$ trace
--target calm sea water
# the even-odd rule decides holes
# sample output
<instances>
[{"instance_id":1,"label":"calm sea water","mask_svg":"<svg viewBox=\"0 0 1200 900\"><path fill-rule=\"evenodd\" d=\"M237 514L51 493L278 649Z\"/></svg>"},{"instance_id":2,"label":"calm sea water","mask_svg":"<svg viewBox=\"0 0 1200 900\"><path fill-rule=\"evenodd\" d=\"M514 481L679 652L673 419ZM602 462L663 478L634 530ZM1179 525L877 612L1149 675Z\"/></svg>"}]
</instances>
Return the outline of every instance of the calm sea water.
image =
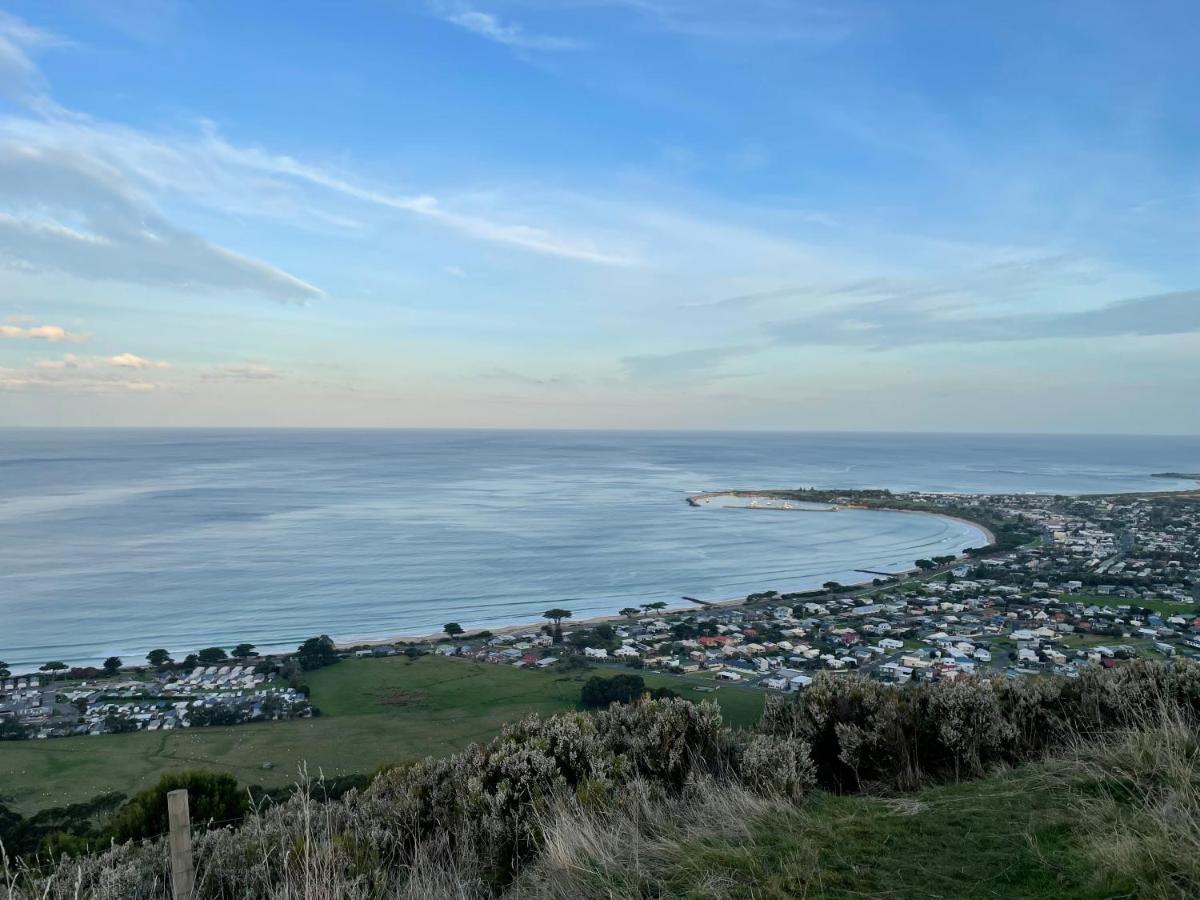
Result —
<instances>
[{"instance_id":1,"label":"calm sea water","mask_svg":"<svg viewBox=\"0 0 1200 900\"><path fill-rule=\"evenodd\" d=\"M263 648L291 646L321 631L340 639L430 632L453 620L469 627L537 621L547 607L562 604L584 617L656 600L678 603L681 595L723 599L762 589L804 589L828 580L857 581L856 568L899 570L918 557L957 551L982 541L971 526L928 516L881 512L797 513L690 508L682 499L690 492L729 487L879 487L955 491L1097 492L1178 487L1146 476L1155 471L1200 471L1200 439L856 434L747 434L410 431L27 430L0 430L0 658L23 668L56 658L83 664L116 653L132 661L158 645L181 655L203 646L251 641Z\"/></svg>"}]
</instances>

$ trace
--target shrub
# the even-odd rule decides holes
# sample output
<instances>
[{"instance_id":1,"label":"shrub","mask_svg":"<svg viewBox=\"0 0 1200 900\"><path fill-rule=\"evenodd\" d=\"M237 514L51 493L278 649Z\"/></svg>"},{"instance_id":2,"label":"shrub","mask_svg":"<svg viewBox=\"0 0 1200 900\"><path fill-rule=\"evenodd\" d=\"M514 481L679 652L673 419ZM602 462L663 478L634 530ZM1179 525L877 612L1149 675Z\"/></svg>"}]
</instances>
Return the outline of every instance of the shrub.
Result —
<instances>
[{"instance_id":1,"label":"shrub","mask_svg":"<svg viewBox=\"0 0 1200 900\"><path fill-rule=\"evenodd\" d=\"M645 683L642 677L635 675L622 674L610 677L593 676L583 686L581 692L581 702L584 707L592 709L606 707L611 703L629 703L641 698L645 692Z\"/></svg>"},{"instance_id":2,"label":"shrub","mask_svg":"<svg viewBox=\"0 0 1200 900\"><path fill-rule=\"evenodd\" d=\"M161 835L168 831L167 804L166 794L177 789L187 789L192 823L201 824L208 822L224 823L241 820L247 809L246 796L231 775L195 770L168 774L162 777L155 786L133 797L120 808L114 816L107 831L115 841L122 842Z\"/></svg>"}]
</instances>

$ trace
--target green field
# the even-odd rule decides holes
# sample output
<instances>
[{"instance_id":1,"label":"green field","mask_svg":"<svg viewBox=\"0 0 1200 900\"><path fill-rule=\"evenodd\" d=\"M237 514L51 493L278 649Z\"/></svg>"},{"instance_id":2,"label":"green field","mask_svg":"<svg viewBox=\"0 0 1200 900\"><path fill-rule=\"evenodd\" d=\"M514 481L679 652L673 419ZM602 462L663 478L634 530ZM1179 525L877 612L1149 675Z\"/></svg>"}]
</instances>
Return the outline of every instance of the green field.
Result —
<instances>
[{"instance_id":1,"label":"green field","mask_svg":"<svg viewBox=\"0 0 1200 900\"><path fill-rule=\"evenodd\" d=\"M205 768L229 772L242 783L274 787L294 781L301 766L331 776L369 772L383 765L454 752L467 744L492 738L503 724L531 713L550 714L576 708L582 682L593 674L616 674L606 668L568 676L430 656L411 661L403 657L347 660L308 675L313 701L323 712L321 718L225 727L0 743L0 795L10 797L23 812L84 800L107 790L130 794L148 786L167 770ZM730 724L751 725L761 712L763 699L760 691L726 685L713 693L692 692L694 681L669 675L643 675L651 687L667 686L691 700L718 700Z\"/></svg>"},{"instance_id":2,"label":"green field","mask_svg":"<svg viewBox=\"0 0 1200 900\"><path fill-rule=\"evenodd\" d=\"M1080 594L1063 595L1062 600L1070 602L1078 602L1103 607L1116 607L1126 605L1135 605L1146 608L1165 616L1179 615L1188 616L1192 615L1197 608L1194 602L1188 601L1180 603L1162 599L1130 600L1122 597Z\"/></svg>"}]
</instances>

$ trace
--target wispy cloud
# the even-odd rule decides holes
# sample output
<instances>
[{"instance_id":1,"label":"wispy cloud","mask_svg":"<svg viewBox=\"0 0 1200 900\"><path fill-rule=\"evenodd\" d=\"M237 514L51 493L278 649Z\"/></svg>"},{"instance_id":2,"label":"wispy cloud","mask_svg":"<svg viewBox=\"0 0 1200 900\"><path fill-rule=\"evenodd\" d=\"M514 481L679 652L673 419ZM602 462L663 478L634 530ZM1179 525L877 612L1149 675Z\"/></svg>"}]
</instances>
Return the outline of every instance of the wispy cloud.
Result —
<instances>
[{"instance_id":1,"label":"wispy cloud","mask_svg":"<svg viewBox=\"0 0 1200 900\"><path fill-rule=\"evenodd\" d=\"M281 374L271 366L254 363L237 363L223 365L204 373L202 377L207 380L257 381L274 380L282 378Z\"/></svg>"},{"instance_id":2,"label":"wispy cloud","mask_svg":"<svg viewBox=\"0 0 1200 900\"><path fill-rule=\"evenodd\" d=\"M105 362L110 365L124 368L139 369L171 369L171 364L165 361L147 359L127 352L106 358Z\"/></svg>"},{"instance_id":3,"label":"wispy cloud","mask_svg":"<svg viewBox=\"0 0 1200 900\"><path fill-rule=\"evenodd\" d=\"M152 362L129 354L108 358L86 357L68 354L58 359L39 360L24 368L0 367L0 391L31 391L44 390L73 393L107 393L146 392L156 390L160 385L143 377L132 377L121 370L130 369L150 369L169 368L169 364ZM145 365L130 365L132 359Z\"/></svg>"},{"instance_id":4,"label":"wispy cloud","mask_svg":"<svg viewBox=\"0 0 1200 900\"><path fill-rule=\"evenodd\" d=\"M210 132L204 149L219 161L302 182L369 204L429 218L471 237L513 246L540 254L614 266L629 266L637 262L630 256L600 248L594 242L555 233L543 228L524 224L506 223L482 216L446 209L437 197L428 194L404 195L362 185L338 174L304 163L286 155L272 154L256 148L238 148Z\"/></svg>"},{"instance_id":5,"label":"wispy cloud","mask_svg":"<svg viewBox=\"0 0 1200 900\"><path fill-rule=\"evenodd\" d=\"M971 343L1023 341L1041 339L1082 339L1127 336L1155 336L1200 333L1200 289L1127 299L1088 310L1038 314L976 315L974 310L926 308L915 302L898 303L893 300L881 300L773 324L770 329L777 343L789 345L861 346L882 349L930 343Z\"/></svg>"},{"instance_id":6,"label":"wispy cloud","mask_svg":"<svg viewBox=\"0 0 1200 900\"><path fill-rule=\"evenodd\" d=\"M760 349L760 345L733 345L688 349L662 354L629 355L622 358L622 368L633 378L670 378L685 377L708 372L727 360L752 353Z\"/></svg>"},{"instance_id":7,"label":"wispy cloud","mask_svg":"<svg viewBox=\"0 0 1200 900\"><path fill-rule=\"evenodd\" d=\"M71 332L61 326L55 325L41 325L24 327L16 325L0 324L0 337L37 340L52 342L84 342L91 336Z\"/></svg>"},{"instance_id":8,"label":"wispy cloud","mask_svg":"<svg viewBox=\"0 0 1200 900\"><path fill-rule=\"evenodd\" d=\"M0 12L0 96L33 105L43 105L47 89L45 81L32 57L33 53L49 47L64 46L67 42L51 33L35 27L14 16Z\"/></svg>"},{"instance_id":9,"label":"wispy cloud","mask_svg":"<svg viewBox=\"0 0 1200 900\"><path fill-rule=\"evenodd\" d=\"M883 351L929 344L964 345L1200 334L1200 290L1167 292L1122 299L1084 309L1056 312L1040 311L1035 300L1048 288L1076 282L1087 286L1098 276L1080 261L1066 256L1027 259L935 279L868 278L826 285L804 285L733 296L711 303L692 306L695 315L732 311L743 317L756 313L758 340L704 346L665 353L623 357L622 366L631 377L713 379L727 361L791 347L831 347ZM810 308L806 312L786 318L763 318L760 307L776 308L780 300L793 310L798 303ZM1013 302L1033 298L1034 304Z\"/></svg>"},{"instance_id":10,"label":"wispy cloud","mask_svg":"<svg viewBox=\"0 0 1200 900\"><path fill-rule=\"evenodd\" d=\"M216 245L167 221L147 200L122 170L59 144L34 145L9 141L0 144L0 196L9 211L0 214L0 254L35 268L63 272L85 278L98 278L185 289L222 289L255 291L279 300L304 300L321 296L319 289L273 266Z\"/></svg>"},{"instance_id":11,"label":"wispy cloud","mask_svg":"<svg viewBox=\"0 0 1200 900\"><path fill-rule=\"evenodd\" d=\"M210 125L194 136L159 135L100 121L55 105L28 51L55 39L13 17L0 17L0 92L24 104L30 114L0 118L0 258L25 269L60 272L90 280L102 279L189 291L251 292L280 301L302 302L324 296L319 287L279 267L219 245L175 223L167 212L177 200L231 214L273 216L287 221L346 222L346 200L368 209L399 211L426 220L473 239L512 247L526 252L601 265L628 266L634 261L626 254L602 248L589 240L539 226L452 208L430 194L405 194L374 187L290 156L225 142ZM517 40L521 33L497 23L496 37ZM484 28L485 21L469 17L463 21Z\"/></svg>"},{"instance_id":12,"label":"wispy cloud","mask_svg":"<svg viewBox=\"0 0 1200 900\"><path fill-rule=\"evenodd\" d=\"M871 13L862 4L851 2L827 3L814 0L739 0L735 3L727 0L575 0L569 5L623 10L636 15L663 31L685 37L714 41L756 43L828 43L842 40L852 34Z\"/></svg>"},{"instance_id":13,"label":"wispy cloud","mask_svg":"<svg viewBox=\"0 0 1200 900\"><path fill-rule=\"evenodd\" d=\"M578 49L581 45L577 40L564 37L533 33L516 23L502 21L497 15L462 4L450 2L433 2L431 8L435 15L447 22L484 38L517 50L539 50L556 51Z\"/></svg>"}]
</instances>

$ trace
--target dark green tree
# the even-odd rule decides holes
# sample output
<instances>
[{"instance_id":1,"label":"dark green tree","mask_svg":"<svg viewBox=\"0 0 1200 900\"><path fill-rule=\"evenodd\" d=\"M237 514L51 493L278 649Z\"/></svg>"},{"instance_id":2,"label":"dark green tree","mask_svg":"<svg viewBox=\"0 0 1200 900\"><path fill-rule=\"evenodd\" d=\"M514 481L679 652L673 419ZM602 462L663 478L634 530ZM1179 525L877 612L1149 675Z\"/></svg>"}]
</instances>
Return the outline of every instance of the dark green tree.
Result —
<instances>
[{"instance_id":1,"label":"dark green tree","mask_svg":"<svg viewBox=\"0 0 1200 900\"><path fill-rule=\"evenodd\" d=\"M54 660L46 663L39 668L39 670L50 674L53 680L58 674L68 668L67 664L62 661Z\"/></svg>"},{"instance_id":2,"label":"dark green tree","mask_svg":"<svg viewBox=\"0 0 1200 900\"><path fill-rule=\"evenodd\" d=\"M603 708L614 702L621 703L629 703L641 698L645 691L645 680L639 675L620 674L608 678L597 676L588 679L583 686L581 692L581 703L586 708Z\"/></svg>"},{"instance_id":3,"label":"dark green tree","mask_svg":"<svg viewBox=\"0 0 1200 900\"><path fill-rule=\"evenodd\" d=\"M326 635L307 639L298 649L296 657L302 669L309 671L336 663L338 659L334 643L330 637Z\"/></svg>"},{"instance_id":4,"label":"dark green tree","mask_svg":"<svg viewBox=\"0 0 1200 900\"><path fill-rule=\"evenodd\" d=\"M146 659L151 666L157 669L165 668L172 661L170 655L167 650L159 648L151 651L146 655Z\"/></svg>"},{"instance_id":5,"label":"dark green tree","mask_svg":"<svg viewBox=\"0 0 1200 900\"><path fill-rule=\"evenodd\" d=\"M108 829L112 838L121 843L160 835L168 831L166 794L180 788L187 790L191 821L197 825L213 822L228 823L239 821L247 811L246 793L240 789L232 775L193 770L164 775L155 786L133 797L116 812Z\"/></svg>"},{"instance_id":6,"label":"dark green tree","mask_svg":"<svg viewBox=\"0 0 1200 900\"><path fill-rule=\"evenodd\" d=\"M237 659L245 659L250 657L257 656L256 648L253 643L244 642L237 645L232 652L232 656Z\"/></svg>"},{"instance_id":7,"label":"dark green tree","mask_svg":"<svg viewBox=\"0 0 1200 900\"><path fill-rule=\"evenodd\" d=\"M223 648L217 647L209 647L200 650L197 655L197 660L199 664L206 665L212 665L226 661L228 657L226 652Z\"/></svg>"},{"instance_id":8,"label":"dark green tree","mask_svg":"<svg viewBox=\"0 0 1200 900\"><path fill-rule=\"evenodd\" d=\"M563 639L561 623L563 619L569 618L573 615L571 611L563 608L553 608L543 612L543 617L553 621L553 628L552 639L555 644L561 644Z\"/></svg>"},{"instance_id":9,"label":"dark green tree","mask_svg":"<svg viewBox=\"0 0 1200 900\"><path fill-rule=\"evenodd\" d=\"M456 622L451 622L444 625L443 628L444 632L450 637L455 637L464 634L464 630L460 624Z\"/></svg>"},{"instance_id":10,"label":"dark green tree","mask_svg":"<svg viewBox=\"0 0 1200 900\"><path fill-rule=\"evenodd\" d=\"M110 677L115 676L119 671L123 664L121 658L116 656L110 656L103 662L103 670L106 675Z\"/></svg>"}]
</instances>

